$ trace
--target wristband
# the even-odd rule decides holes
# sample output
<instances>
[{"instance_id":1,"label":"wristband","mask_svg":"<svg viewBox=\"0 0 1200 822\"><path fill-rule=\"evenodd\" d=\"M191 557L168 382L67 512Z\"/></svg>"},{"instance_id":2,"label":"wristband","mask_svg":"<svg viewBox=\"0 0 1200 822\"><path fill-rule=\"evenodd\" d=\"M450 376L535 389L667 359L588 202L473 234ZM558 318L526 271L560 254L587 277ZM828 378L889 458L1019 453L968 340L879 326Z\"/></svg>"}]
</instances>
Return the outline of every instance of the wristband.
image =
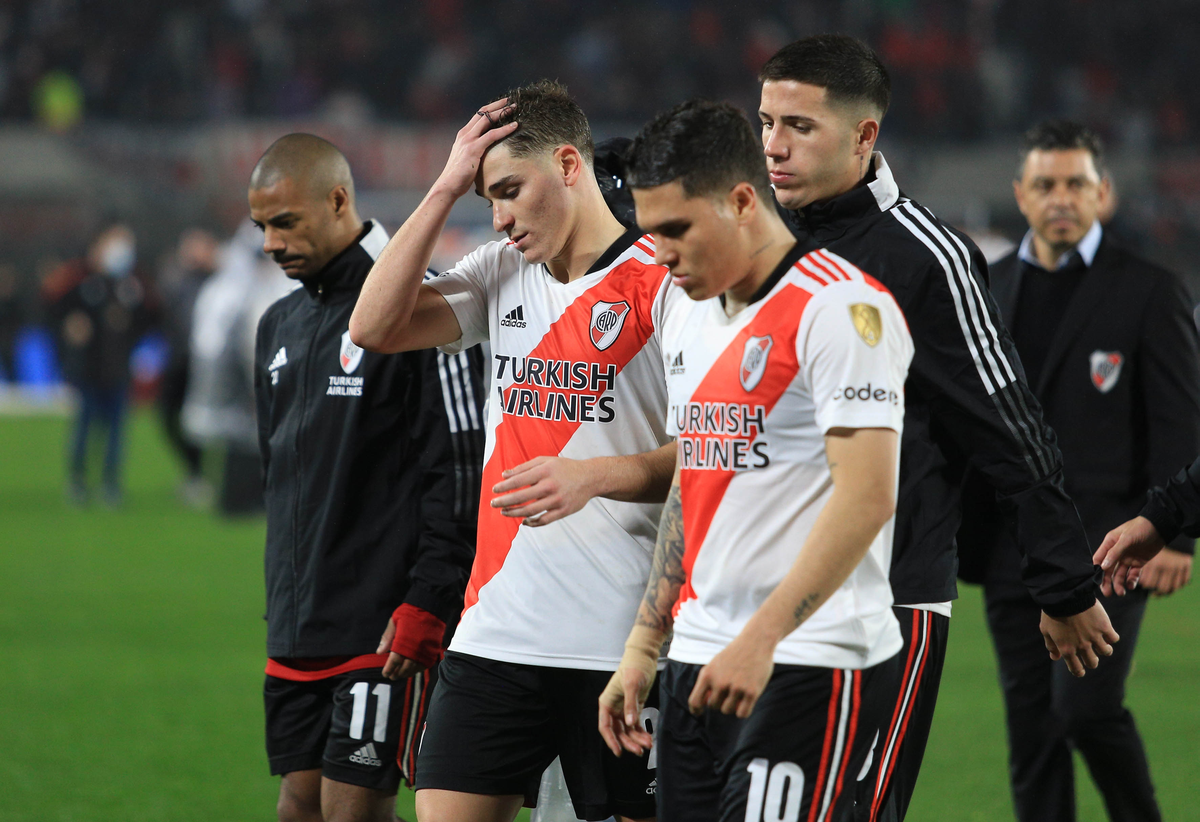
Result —
<instances>
[{"instance_id":1,"label":"wristband","mask_svg":"<svg viewBox=\"0 0 1200 822\"><path fill-rule=\"evenodd\" d=\"M445 622L433 614L406 602L397 608L391 617L396 628L390 651L412 660L425 668L433 667L444 655L443 643L446 627Z\"/></svg>"}]
</instances>

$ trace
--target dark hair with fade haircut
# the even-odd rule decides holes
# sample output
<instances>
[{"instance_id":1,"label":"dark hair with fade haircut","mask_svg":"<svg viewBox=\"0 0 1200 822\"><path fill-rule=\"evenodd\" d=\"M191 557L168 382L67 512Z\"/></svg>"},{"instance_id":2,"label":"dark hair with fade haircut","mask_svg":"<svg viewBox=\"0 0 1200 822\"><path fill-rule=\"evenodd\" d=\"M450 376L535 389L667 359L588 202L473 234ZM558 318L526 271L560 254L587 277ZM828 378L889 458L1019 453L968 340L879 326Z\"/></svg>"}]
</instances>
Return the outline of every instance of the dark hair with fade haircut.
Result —
<instances>
[{"instance_id":1,"label":"dark hair with fade haircut","mask_svg":"<svg viewBox=\"0 0 1200 822\"><path fill-rule=\"evenodd\" d=\"M569 93L565 86L555 81L544 80L511 90L504 95L512 109L498 118L494 126L501 126L515 120L520 124L514 132L496 144L506 144L513 156L527 156L545 151L550 151L567 144L574 146L590 166L593 162L594 146L590 125L585 114Z\"/></svg>"},{"instance_id":2,"label":"dark hair with fade haircut","mask_svg":"<svg viewBox=\"0 0 1200 822\"><path fill-rule=\"evenodd\" d=\"M850 36L841 34L822 34L801 39L783 47L765 63L759 73L759 83L771 81L794 81L826 89L827 97L831 102L843 104L866 104L874 108L881 120L889 107L891 90L890 76L885 66L873 50L862 41Z\"/></svg>"},{"instance_id":3,"label":"dark hair with fade haircut","mask_svg":"<svg viewBox=\"0 0 1200 822\"><path fill-rule=\"evenodd\" d=\"M1097 133L1083 124L1074 121L1055 119L1048 119L1039 122L1024 133L1021 142L1017 172L1018 179L1023 176L1026 162L1030 153L1034 150L1052 151L1061 150L1086 150L1091 154L1098 175L1103 178L1106 174L1103 142Z\"/></svg>"},{"instance_id":4,"label":"dark hair with fade haircut","mask_svg":"<svg viewBox=\"0 0 1200 822\"><path fill-rule=\"evenodd\" d=\"M656 117L637 134L627 154L627 182L632 187L649 188L679 180L687 197L723 195L740 182L749 182L764 201L771 202L772 194L760 138L743 112L731 104L695 99L680 104Z\"/></svg>"}]
</instances>

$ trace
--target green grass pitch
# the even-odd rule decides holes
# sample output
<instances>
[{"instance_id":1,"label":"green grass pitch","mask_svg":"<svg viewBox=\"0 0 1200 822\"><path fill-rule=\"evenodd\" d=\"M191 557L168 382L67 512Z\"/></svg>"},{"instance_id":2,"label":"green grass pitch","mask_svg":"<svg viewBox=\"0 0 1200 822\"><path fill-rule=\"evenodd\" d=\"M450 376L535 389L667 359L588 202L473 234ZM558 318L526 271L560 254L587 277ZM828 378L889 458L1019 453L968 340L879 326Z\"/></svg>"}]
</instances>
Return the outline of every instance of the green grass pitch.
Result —
<instances>
[{"instance_id":1,"label":"green grass pitch","mask_svg":"<svg viewBox=\"0 0 1200 822\"><path fill-rule=\"evenodd\" d=\"M62 475L65 421L55 418L0 418L0 819L4 822L153 822L273 820L277 781L268 776L262 742L263 598L261 577L262 521L228 522L183 508L175 499L176 466L166 453L153 415L137 413L130 431L126 505L120 511L71 509L63 502ZM956 607L938 714L910 820L1011 820L1007 789L1002 716L992 651L983 626L978 592L968 589ZM1200 601L1193 589L1150 605L1128 699L1143 730L1166 819L1200 820L1194 797L1200 774ZM1080 765L1080 819L1103 820L1102 805ZM399 811L411 820L411 796L401 793Z\"/></svg>"}]
</instances>

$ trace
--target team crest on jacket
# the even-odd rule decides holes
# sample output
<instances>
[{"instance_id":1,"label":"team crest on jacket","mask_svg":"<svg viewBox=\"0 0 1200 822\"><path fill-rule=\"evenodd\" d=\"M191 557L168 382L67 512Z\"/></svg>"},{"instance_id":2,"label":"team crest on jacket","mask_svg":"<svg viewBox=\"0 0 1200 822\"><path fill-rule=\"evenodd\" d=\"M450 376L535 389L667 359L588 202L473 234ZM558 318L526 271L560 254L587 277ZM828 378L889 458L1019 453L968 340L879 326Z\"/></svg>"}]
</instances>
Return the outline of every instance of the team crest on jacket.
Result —
<instances>
[{"instance_id":1,"label":"team crest on jacket","mask_svg":"<svg viewBox=\"0 0 1200 822\"><path fill-rule=\"evenodd\" d=\"M341 367L346 374L350 374L354 372L360 364L363 354L363 349L357 346L351 341L348 329L342 336L339 360Z\"/></svg>"},{"instance_id":2,"label":"team crest on jacket","mask_svg":"<svg viewBox=\"0 0 1200 822\"><path fill-rule=\"evenodd\" d=\"M743 357L739 371L739 377L742 387L748 392L753 391L760 382L765 372L769 353L773 344L773 339L769 335L764 337L751 336L745 344Z\"/></svg>"},{"instance_id":3,"label":"team crest on jacket","mask_svg":"<svg viewBox=\"0 0 1200 822\"><path fill-rule=\"evenodd\" d=\"M630 311L629 303L623 301L614 303L600 301L593 305L591 314L590 339L598 350L603 351L610 347L616 340Z\"/></svg>"},{"instance_id":4,"label":"team crest on jacket","mask_svg":"<svg viewBox=\"0 0 1200 822\"><path fill-rule=\"evenodd\" d=\"M1119 352L1109 352L1097 350L1090 354L1090 374L1091 380L1096 389L1102 393L1108 393L1118 381L1124 360L1123 355Z\"/></svg>"}]
</instances>

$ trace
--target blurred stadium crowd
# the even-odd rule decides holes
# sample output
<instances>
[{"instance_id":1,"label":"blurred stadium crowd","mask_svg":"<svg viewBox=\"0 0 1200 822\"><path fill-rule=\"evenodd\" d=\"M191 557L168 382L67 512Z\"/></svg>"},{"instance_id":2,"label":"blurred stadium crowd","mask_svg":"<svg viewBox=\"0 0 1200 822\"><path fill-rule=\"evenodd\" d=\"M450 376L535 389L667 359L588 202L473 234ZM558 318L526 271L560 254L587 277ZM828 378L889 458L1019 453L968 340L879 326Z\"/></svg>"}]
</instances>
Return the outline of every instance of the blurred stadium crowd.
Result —
<instances>
[{"instance_id":1,"label":"blurred stadium crowd","mask_svg":"<svg viewBox=\"0 0 1200 822\"><path fill-rule=\"evenodd\" d=\"M1189 80L1199 68L1200 6L1181 0L748 0L736 3L686 0L592 4L550 0L425 0L399 5L382 0L179 0L169 3L105 3L98 0L8 0L0 5L0 111L6 119L41 119L62 125L78 114L146 123L193 123L213 118L302 117L339 110L388 119L457 121L495 90L547 75L565 81L592 119L640 122L681 99L702 94L750 103L757 69L783 43L819 31L844 31L864 38L878 50L893 74L894 94L888 129L893 137L932 140L978 139L997 130L1018 131L1042 115L1069 117L1099 128L1117 148L1126 143L1178 144L1189 140L1200 120L1200 90Z\"/></svg>"}]
</instances>

